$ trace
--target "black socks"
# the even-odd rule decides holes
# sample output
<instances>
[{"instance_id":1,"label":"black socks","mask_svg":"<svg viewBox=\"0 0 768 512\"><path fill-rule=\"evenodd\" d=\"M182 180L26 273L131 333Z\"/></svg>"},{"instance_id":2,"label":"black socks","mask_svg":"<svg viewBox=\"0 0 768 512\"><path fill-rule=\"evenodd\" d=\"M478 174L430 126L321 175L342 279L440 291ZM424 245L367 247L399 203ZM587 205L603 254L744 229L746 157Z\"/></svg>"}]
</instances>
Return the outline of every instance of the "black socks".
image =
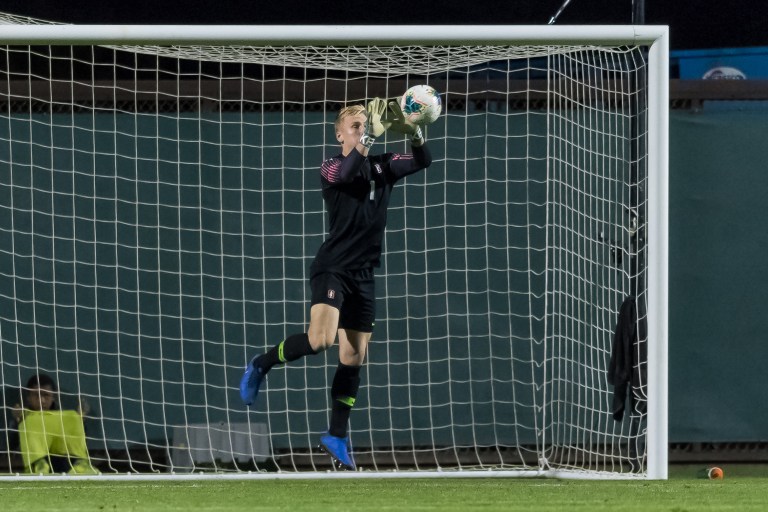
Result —
<instances>
[{"instance_id":1,"label":"black socks","mask_svg":"<svg viewBox=\"0 0 768 512\"><path fill-rule=\"evenodd\" d=\"M293 361L307 355L316 354L310 345L308 335L305 333L295 334L290 336L257 359L257 362L264 372L269 371L276 364Z\"/></svg>"},{"instance_id":2,"label":"black socks","mask_svg":"<svg viewBox=\"0 0 768 512\"><path fill-rule=\"evenodd\" d=\"M361 366L349 366L339 363L334 377L331 389L332 405L331 417L329 429L329 433L336 437L344 438L347 434L349 415L355 403L360 383Z\"/></svg>"},{"instance_id":3,"label":"black socks","mask_svg":"<svg viewBox=\"0 0 768 512\"><path fill-rule=\"evenodd\" d=\"M339 363L335 373L331 388L332 406L329 433L334 436L342 438L347 436L349 417L356 400L360 384L360 366L350 366ZM307 333L293 334L255 360L256 364L266 373L275 365L292 361L308 355L316 354L309 342Z\"/></svg>"}]
</instances>

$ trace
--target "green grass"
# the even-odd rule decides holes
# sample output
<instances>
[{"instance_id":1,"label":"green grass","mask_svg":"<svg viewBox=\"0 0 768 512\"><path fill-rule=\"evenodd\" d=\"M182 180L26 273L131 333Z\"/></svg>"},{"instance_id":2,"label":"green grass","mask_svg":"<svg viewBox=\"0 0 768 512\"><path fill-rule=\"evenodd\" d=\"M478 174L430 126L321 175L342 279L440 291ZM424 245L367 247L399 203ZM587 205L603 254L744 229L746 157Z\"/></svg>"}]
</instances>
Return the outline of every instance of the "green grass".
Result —
<instances>
[{"instance_id":1,"label":"green grass","mask_svg":"<svg viewBox=\"0 0 768 512\"><path fill-rule=\"evenodd\" d=\"M677 511L726 511L765 510L768 505L768 468L763 466L724 465L726 478L720 482L697 478L698 467L672 467L669 481L591 481L499 478L487 479L374 479L201 481L76 481L44 480L26 482L0 481L0 507L6 511L111 511L115 510L166 511L282 510L289 511L463 511L470 510L493 511L643 511L656 510Z\"/></svg>"}]
</instances>

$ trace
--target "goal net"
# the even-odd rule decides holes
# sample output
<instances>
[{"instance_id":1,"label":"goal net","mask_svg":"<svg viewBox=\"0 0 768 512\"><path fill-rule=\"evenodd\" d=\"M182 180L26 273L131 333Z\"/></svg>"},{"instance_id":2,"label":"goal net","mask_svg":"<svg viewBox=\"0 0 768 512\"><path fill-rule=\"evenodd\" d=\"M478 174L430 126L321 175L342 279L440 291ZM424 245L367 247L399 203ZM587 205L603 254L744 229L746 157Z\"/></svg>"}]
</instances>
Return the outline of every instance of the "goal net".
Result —
<instances>
[{"instance_id":1,"label":"goal net","mask_svg":"<svg viewBox=\"0 0 768 512\"><path fill-rule=\"evenodd\" d=\"M103 474L326 474L331 461L315 449L329 419L331 381L338 357L337 348L272 370L256 407L248 409L239 401L238 384L246 361L308 325L308 266L327 233L328 222L320 192L319 163L339 152L332 125L340 106L399 96L411 85L426 83L441 91L444 114L425 129L433 166L398 183L392 200L381 268L377 272L377 320L349 432L360 474L445 473L666 477L665 250L666 29L656 27L554 27L434 27L415 39L402 27L375 41L365 27L86 27L42 24L7 15L0 40L0 373L4 388L0 464L7 475L23 472L17 417L28 378L42 372L57 384L59 409L73 409L85 401L84 427L91 463ZM626 390L612 376L611 361L621 305L634 298L634 315L623 327L628 344L618 356L629 373ZM409 152L403 137L387 134L372 151Z\"/></svg>"}]
</instances>

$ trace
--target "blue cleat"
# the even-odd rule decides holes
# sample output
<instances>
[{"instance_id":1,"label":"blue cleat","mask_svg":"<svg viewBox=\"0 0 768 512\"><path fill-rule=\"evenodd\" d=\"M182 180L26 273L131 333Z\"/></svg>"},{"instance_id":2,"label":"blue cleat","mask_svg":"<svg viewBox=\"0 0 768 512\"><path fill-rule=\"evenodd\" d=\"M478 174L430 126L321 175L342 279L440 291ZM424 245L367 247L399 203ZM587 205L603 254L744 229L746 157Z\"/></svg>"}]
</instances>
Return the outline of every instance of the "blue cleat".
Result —
<instances>
[{"instance_id":1,"label":"blue cleat","mask_svg":"<svg viewBox=\"0 0 768 512\"><path fill-rule=\"evenodd\" d=\"M351 471L355 471L356 467L355 463L349 451L349 437L342 438L333 436L326 432L321 436L320 443L320 449L332 457L335 468Z\"/></svg>"},{"instance_id":2,"label":"blue cleat","mask_svg":"<svg viewBox=\"0 0 768 512\"><path fill-rule=\"evenodd\" d=\"M240 395L243 402L248 406L252 405L254 403L259 391L261 385L266 375L266 373L258 366L257 362L260 356L256 356L247 365L240 383Z\"/></svg>"}]
</instances>

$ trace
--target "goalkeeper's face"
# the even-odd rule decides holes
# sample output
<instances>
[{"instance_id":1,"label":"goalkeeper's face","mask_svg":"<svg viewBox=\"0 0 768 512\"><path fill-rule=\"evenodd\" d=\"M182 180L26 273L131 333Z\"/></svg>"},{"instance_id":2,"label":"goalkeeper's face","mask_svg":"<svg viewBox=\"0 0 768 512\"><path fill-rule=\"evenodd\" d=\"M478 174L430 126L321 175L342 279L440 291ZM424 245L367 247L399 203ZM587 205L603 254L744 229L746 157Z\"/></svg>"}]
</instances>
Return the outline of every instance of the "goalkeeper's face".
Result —
<instances>
[{"instance_id":1,"label":"goalkeeper's face","mask_svg":"<svg viewBox=\"0 0 768 512\"><path fill-rule=\"evenodd\" d=\"M364 111L356 114L346 115L341 119L337 129L336 135L337 139L342 146L342 154L347 155L353 150L360 140L366 129L366 116Z\"/></svg>"}]
</instances>

